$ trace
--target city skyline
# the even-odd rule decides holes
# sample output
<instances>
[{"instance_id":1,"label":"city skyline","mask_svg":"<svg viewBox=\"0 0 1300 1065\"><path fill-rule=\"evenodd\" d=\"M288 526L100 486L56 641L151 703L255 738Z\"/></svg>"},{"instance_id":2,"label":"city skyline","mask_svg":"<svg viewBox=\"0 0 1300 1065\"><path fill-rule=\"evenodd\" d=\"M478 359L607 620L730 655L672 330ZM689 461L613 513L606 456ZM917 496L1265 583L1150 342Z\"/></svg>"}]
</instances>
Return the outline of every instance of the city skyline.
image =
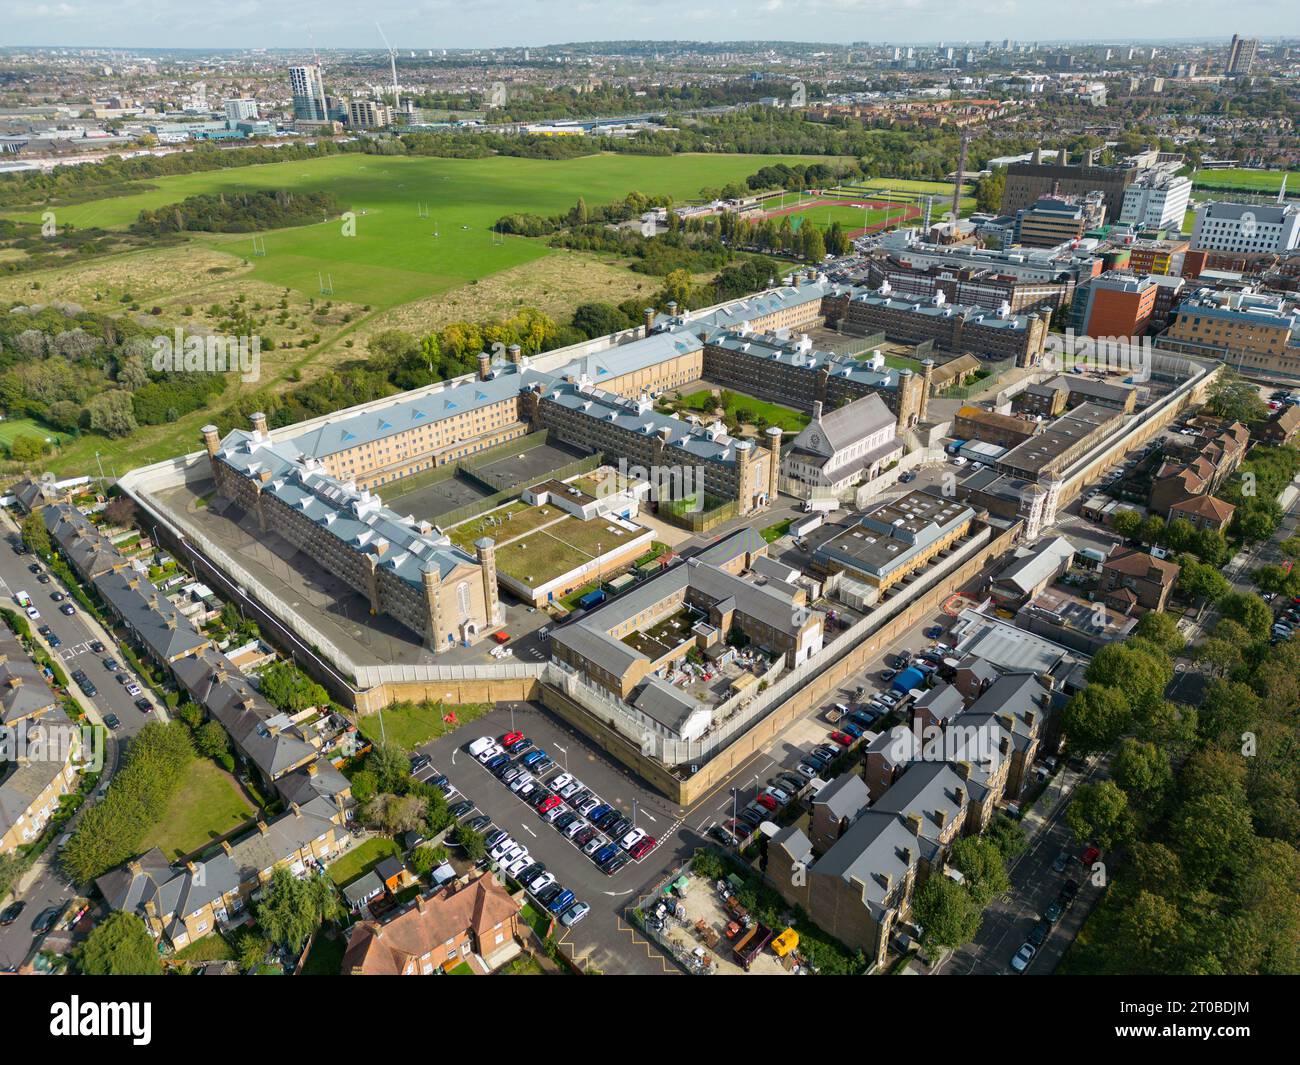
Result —
<instances>
[{"instance_id":1,"label":"city skyline","mask_svg":"<svg viewBox=\"0 0 1300 1065\"><path fill-rule=\"evenodd\" d=\"M730 4L651 3L642 0L618 11L588 3L569 5L546 0L520 5L491 0L467 10L440 0L426 0L415 6L381 2L367 9L367 17L381 21L398 49L542 47L589 41L665 40L704 42L783 41L802 43L851 42L960 45L988 40L1043 41L1174 40L1166 7L1149 1L1103 0L1088 9L1097 24L1110 30L1105 36L1061 36L1062 20L1075 12L1061 1L1030 5L1004 0L985 10L953 10L942 0L908 0L900 5L874 0L765 0L760 6L765 35L736 35L749 11ZM115 4L63 2L3 6L10 47L127 48L194 48L197 39L210 49L271 48L364 48L382 46L377 31L357 24L354 9L335 0L309 4L296 0L272 5L258 0L241 0L232 7L200 10L171 0L149 3L133 0ZM1179 7L1178 25L1197 25L1199 33L1184 41L1228 40L1234 33L1266 40L1300 34L1300 14L1254 0L1228 7L1205 0L1194 0ZM927 32L932 20L941 20L944 36Z\"/></svg>"}]
</instances>

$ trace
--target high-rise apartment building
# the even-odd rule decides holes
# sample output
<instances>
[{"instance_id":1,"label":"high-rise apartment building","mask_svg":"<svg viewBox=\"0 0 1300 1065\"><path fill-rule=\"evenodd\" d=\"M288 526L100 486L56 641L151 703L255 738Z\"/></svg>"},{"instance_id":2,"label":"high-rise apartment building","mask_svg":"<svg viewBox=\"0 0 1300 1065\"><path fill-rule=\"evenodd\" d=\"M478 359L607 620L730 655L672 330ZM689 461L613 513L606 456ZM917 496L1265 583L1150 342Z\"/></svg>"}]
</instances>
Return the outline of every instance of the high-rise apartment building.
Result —
<instances>
[{"instance_id":1,"label":"high-rise apartment building","mask_svg":"<svg viewBox=\"0 0 1300 1065\"><path fill-rule=\"evenodd\" d=\"M289 68L289 73L295 120L321 122L327 121L329 117L320 67L314 65L293 66Z\"/></svg>"},{"instance_id":2,"label":"high-rise apartment building","mask_svg":"<svg viewBox=\"0 0 1300 1065\"><path fill-rule=\"evenodd\" d=\"M1250 73L1257 54L1259 44L1258 39L1243 38L1234 34L1231 40L1226 69L1227 75L1245 75Z\"/></svg>"},{"instance_id":3,"label":"high-rise apartment building","mask_svg":"<svg viewBox=\"0 0 1300 1065\"><path fill-rule=\"evenodd\" d=\"M231 123L258 119L259 115L258 103L255 99L239 97L224 100L224 109L227 120Z\"/></svg>"}]
</instances>

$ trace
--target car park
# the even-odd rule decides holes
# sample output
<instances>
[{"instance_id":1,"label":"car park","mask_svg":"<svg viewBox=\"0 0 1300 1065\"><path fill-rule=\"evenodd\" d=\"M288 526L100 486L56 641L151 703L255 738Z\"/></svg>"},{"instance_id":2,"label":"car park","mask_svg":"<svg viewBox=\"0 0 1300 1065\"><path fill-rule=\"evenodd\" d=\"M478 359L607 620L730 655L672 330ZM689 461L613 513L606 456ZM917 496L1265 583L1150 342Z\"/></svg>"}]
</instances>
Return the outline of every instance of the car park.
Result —
<instances>
[{"instance_id":1,"label":"car park","mask_svg":"<svg viewBox=\"0 0 1300 1065\"><path fill-rule=\"evenodd\" d=\"M1023 973L1028 967L1036 953L1035 947L1031 943L1025 942L1019 949L1012 959L1011 964L1012 969L1018 973Z\"/></svg>"}]
</instances>

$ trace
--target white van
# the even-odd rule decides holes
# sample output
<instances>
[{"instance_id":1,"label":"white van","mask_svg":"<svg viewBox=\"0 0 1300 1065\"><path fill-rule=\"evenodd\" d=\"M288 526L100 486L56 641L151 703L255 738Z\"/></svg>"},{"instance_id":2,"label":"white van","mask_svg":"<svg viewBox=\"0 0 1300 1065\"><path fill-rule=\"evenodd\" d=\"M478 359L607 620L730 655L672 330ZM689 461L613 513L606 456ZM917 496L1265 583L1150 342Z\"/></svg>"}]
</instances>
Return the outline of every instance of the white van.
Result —
<instances>
[{"instance_id":1,"label":"white van","mask_svg":"<svg viewBox=\"0 0 1300 1065\"><path fill-rule=\"evenodd\" d=\"M476 757L495 742L491 737L480 737L469 744L467 750L470 755Z\"/></svg>"}]
</instances>

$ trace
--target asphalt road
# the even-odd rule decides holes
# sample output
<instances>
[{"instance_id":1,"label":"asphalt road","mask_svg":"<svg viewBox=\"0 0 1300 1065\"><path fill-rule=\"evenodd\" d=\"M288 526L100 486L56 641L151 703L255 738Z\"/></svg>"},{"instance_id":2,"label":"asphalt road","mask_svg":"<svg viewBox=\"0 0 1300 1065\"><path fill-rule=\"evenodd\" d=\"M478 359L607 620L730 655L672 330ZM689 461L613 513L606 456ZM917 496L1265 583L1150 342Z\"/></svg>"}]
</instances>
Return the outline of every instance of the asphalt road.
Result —
<instances>
[{"instance_id":1,"label":"asphalt road","mask_svg":"<svg viewBox=\"0 0 1300 1065\"><path fill-rule=\"evenodd\" d=\"M25 589L42 617L32 623L33 630L46 623L62 643L54 652L67 673L79 668L85 670L99 691L91 701L101 718L111 713L118 716L122 726L109 736L104 755L105 770L100 787L107 783L118 764L124 741L128 741L150 718L135 707L134 700L104 667L101 658L111 655L123 661L116 644L109 639L104 656L90 652L89 641L99 638L77 604L74 616L63 615L51 597L55 591L67 591L54 576L48 584L40 584L28 568L36 559L29 554L15 555L7 538L0 542L0 601L7 607L21 613L11 596ZM0 969L18 966L27 958L35 939L30 923L48 906L65 904L76 895L73 889L47 860L37 866L37 874L19 896L27 906L14 924L0 928ZM6 520L0 526L6 534L16 535ZM43 858L54 853L50 848Z\"/></svg>"}]
</instances>

